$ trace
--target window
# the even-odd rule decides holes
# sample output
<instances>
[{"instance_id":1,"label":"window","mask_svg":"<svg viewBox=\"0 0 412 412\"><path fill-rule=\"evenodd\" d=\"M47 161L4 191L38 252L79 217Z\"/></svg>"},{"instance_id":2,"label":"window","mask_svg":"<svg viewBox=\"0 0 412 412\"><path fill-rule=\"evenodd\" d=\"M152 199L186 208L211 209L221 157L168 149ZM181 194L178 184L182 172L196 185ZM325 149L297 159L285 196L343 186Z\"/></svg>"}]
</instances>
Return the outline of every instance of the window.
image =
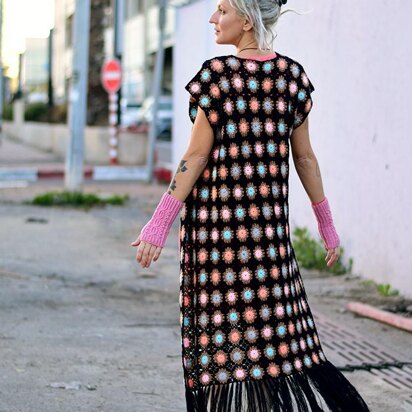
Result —
<instances>
[{"instance_id":1,"label":"window","mask_svg":"<svg viewBox=\"0 0 412 412\"><path fill-rule=\"evenodd\" d=\"M65 44L66 48L71 47L72 47L73 26L73 14L66 18L65 27Z\"/></svg>"},{"instance_id":2,"label":"window","mask_svg":"<svg viewBox=\"0 0 412 412\"><path fill-rule=\"evenodd\" d=\"M126 19L132 18L133 17L141 13L143 13L144 1L145 0L127 0L126 3Z\"/></svg>"}]
</instances>

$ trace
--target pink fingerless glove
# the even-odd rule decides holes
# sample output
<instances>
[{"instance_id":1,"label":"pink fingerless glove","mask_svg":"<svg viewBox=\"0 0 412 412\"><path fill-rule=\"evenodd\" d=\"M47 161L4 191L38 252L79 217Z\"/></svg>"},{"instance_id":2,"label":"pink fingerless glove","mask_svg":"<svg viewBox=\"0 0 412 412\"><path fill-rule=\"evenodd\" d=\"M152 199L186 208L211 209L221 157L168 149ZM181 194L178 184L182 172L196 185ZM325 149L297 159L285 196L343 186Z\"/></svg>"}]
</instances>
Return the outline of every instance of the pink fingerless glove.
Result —
<instances>
[{"instance_id":1,"label":"pink fingerless glove","mask_svg":"<svg viewBox=\"0 0 412 412\"><path fill-rule=\"evenodd\" d=\"M185 203L183 203L166 192L162 197L150 220L142 229L140 235L141 240L160 247L163 247L173 222Z\"/></svg>"},{"instance_id":2,"label":"pink fingerless glove","mask_svg":"<svg viewBox=\"0 0 412 412\"><path fill-rule=\"evenodd\" d=\"M321 237L324 242L326 249L331 249L339 246L340 240L338 235L335 229L333 221L331 212L327 198L325 197L323 201L316 203L312 203L312 207L314 211L318 224L319 233Z\"/></svg>"}]
</instances>

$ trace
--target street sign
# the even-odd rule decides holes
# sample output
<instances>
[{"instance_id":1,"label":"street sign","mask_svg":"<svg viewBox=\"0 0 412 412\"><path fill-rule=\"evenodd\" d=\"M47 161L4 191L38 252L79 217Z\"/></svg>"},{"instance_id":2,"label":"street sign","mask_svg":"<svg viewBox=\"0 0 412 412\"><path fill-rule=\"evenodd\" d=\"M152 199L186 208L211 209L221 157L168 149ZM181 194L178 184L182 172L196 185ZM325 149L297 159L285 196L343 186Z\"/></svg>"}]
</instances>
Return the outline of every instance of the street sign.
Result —
<instances>
[{"instance_id":1,"label":"street sign","mask_svg":"<svg viewBox=\"0 0 412 412\"><path fill-rule=\"evenodd\" d=\"M121 62L117 59L110 59L106 61L102 67L101 74L101 80L103 88L110 94L115 93L120 89L121 85L121 79L122 75L121 70Z\"/></svg>"}]
</instances>

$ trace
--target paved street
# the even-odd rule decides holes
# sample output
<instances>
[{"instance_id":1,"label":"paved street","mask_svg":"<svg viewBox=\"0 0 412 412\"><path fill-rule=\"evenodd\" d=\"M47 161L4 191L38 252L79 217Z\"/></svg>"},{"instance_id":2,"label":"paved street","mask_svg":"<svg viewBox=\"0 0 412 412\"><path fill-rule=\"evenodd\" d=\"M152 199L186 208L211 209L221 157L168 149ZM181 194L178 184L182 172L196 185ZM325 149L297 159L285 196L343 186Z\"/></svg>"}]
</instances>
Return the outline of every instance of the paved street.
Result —
<instances>
[{"instance_id":1,"label":"paved street","mask_svg":"<svg viewBox=\"0 0 412 412\"><path fill-rule=\"evenodd\" d=\"M62 180L42 180L17 187L0 187L0 412L72 412L76 411L133 412L181 412L185 410L182 366L180 356L180 333L178 295L179 281L177 238L178 220L174 225L160 259L148 269L142 270L134 260L135 249L130 246L166 189L165 185L149 185L133 182L87 182L84 190L104 194L127 193L131 200L123 207L112 206L85 211L65 208L46 208L30 206L22 203L37 193L63 188ZM333 324L360 335L362 339L405 361L412 361L411 334L368 319L358 317L344 310L345 303L351 299L380 303L382 299L356 276L334 276L301 270L312 311ZM343 373L359 390L374 412L412 411L412 405L406 403L405 396L412 392L401 385L397 388L376 374L363 370ZM0 146L0 166L34 164L59 161L24 146L17 148L12 141ZM330 336L319 326L320 339L325 343L326 356L335 357L327 343Z\"/></svg>"}]
</instances>

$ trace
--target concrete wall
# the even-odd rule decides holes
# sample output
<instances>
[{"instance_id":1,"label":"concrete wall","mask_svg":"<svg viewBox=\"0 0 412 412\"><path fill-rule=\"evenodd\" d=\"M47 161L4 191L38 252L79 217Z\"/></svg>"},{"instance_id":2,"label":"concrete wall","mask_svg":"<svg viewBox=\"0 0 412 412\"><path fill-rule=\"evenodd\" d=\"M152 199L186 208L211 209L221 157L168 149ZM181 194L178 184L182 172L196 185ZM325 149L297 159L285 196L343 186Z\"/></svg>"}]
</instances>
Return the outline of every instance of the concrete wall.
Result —
<instances>
[{"instance_id":1,"label":"concrete wall","mask_svg":"<svg viewBox=\"0 0 412 412\"><path fill-rule=\"evenodd\" d=\"M336 0L290 0L285 8L295 8L301 12L310 11L307 15L286 14L282 16L276 30L278 35L274 45L274 50L298 60L305 68L316 89L312 95L314 103L310 118L310 132L312 145L319 161L325 190L330 202L336 226L347 256L354 259L353 272L380 282L387 282L408 296L412 296L411 254L412 166L409 156L412 150L412 141L409 123L411 112L409 98L412 94L409 69L412 65L412 44L409 40L412 36L412 26L409 21L412 14L412 3L399 0L367 0L353 4ZM199 67L203 60L219 54L235 53L235 47L215 45L212 25L207 22L216 4L214 0L205 0L178 10L175 49L175 90L176 114L173 159L176 166L190 136L191 123L188 117L188 94L183 87ZM318 233L308 198L297 176L291 159L290 196L290 222L293 229L296 225L308 227L314 235Z\"/></svg>"},{"instance_id":2,"label":"concrete wall","mask_svg":"<svg viewBox=\"0 0 412 412\"><path fill-rule=\"evenodd\" d=\"M16 102L14 106L14 117L13 122L3 122L3 131L10 137L23 142L33 147L54 153L64 158L68 144L69 130L66 124L53 124L33 122L24 122L24 104L21 102ZM118 159L119 163L123 165L142 165L146 163L147 143L147 133L143 134L130 132L122 132L119 136ZM84 141L85 161L90 164L100 164L104 165L109 163L109 142L110 136L108 128L102 127L86 127Z\"/></svg>"}]
</instances>

